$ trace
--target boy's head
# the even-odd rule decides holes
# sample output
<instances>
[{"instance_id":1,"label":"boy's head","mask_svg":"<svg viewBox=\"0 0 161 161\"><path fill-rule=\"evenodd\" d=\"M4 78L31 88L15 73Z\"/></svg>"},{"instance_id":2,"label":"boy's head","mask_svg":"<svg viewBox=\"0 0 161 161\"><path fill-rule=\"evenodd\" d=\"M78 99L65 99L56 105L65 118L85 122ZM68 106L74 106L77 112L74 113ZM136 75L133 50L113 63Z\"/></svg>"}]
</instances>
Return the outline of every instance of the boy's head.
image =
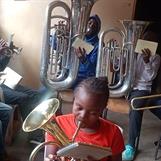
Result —
<instances>
[{"instance_id":1,"label":"boy's head","mask_svg":"<svg viewBox=\"0 0 161 161\"><path fill-rule=\"evenodd\" d=\"M92 77L84 80L75 88L74 92L74 96L73 113L75 116L77 121L82 121L84 126L84 127L91 128L91 129L96 127L95 126L97 125L99 117L102 113L104 108L106 108L107 103L109 96L108 82L107 77L102 77L98 78Z\"/></svg>"},{"instance_id":2,"label":"boy's head","mask_svg":"<svg viewBox=\"0 0 161 161\"><path fill-rule=\"evenodd\" d=\"M91 37L98 34L101 28L101 21L98 15L94 15L90 17L89 18L87 26L87 31L86 36L87 36Z\"/></svg>"}]
</instances>

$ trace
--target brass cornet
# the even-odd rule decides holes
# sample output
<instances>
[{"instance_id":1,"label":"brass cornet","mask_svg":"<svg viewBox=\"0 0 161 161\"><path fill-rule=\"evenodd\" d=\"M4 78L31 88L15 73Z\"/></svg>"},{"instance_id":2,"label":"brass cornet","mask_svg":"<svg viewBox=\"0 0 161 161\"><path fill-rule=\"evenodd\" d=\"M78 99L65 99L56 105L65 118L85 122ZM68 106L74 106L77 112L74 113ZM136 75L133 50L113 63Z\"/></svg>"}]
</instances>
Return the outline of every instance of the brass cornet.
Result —
<instances>
[{"instance_id":1,"label":"brass cornet","mask_svg":"<svg viewBox=\"0 0 161 161\"><path fill-rule=\"evenodd\" d=\"M49 133L57 138L58 142L46 142L42 143L35 148L32 152L30 156L29 161L33 161L36 154L42 147L48 144L53 144L59 146L57 147L61 147L69 144L70 142L68 138L64 132L62 130L54 119L51 120L52 117L55 113L59 107L60 104L58 99L54 98L53 99L49 99L43 102L36 107L27 117L23 123L23 125L22 127L25 132L30 132L38 129L42 129Z\"/></svg>"},{"instance_id":2,"label":"brass cornet","mask_svg":"<svg viewBox=\"0 0 161 161\"><path fill-rule=\"evenodd\" d=\"M54 141L44 142L38 145L32 152L29 158L29 161L34 161L34 159L39 150L46 145L55 145L61 148L62 147L66 146L75 141L76 135L77 135L79 130L80 130L81 124L81 122L78 122L78 126L73 136L72 140L69 140L65 133L63 131L59 126L54 118L52 118L55 114L59 107L60 103L58 99L57 98L53 98L45 101L40 104L32 111L30 113L25 120L22 127L25 132L30 132L38 129L42 129L49 133L57 139L57 141Z\"/></svg>"}]
</instances>

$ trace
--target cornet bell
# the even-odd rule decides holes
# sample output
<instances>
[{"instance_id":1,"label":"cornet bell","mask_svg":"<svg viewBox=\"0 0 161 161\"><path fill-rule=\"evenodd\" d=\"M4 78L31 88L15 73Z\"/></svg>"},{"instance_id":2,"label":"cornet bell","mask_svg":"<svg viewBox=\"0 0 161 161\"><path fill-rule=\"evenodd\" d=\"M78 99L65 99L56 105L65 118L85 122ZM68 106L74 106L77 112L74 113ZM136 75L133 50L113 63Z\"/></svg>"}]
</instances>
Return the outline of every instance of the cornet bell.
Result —
<instances>
[{"instance_id":1,"label":"cornet bell","mask_svg":"<svg viewBox=\"0 0 161 161\"><path fill-rule=\"evenodd\" d=\"M54 98L50 99L49 99L45 101L44 101L35 108L27 117L23 123L23 126L22 127L25 132L30 132L35 130L41 128L41 126L45 124L56 112L59 107L59 103L60 104L58 99Z\"/></svg>"}]
</instances>

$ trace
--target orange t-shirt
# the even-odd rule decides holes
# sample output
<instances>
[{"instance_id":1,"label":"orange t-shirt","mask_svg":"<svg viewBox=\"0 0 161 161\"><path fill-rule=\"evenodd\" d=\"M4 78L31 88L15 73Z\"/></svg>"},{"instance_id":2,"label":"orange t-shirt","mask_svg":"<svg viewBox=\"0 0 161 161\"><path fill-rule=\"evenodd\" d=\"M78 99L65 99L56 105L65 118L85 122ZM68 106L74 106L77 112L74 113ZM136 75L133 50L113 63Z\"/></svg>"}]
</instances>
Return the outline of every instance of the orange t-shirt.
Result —
<instances>
[{"instance_id":1,"label":"orange t-shirt","mask_svg":"<svg viewBox=\"0 0 161 161\"><path fill-rule=\"evenodd\" d=\"M92 133L88 133L80 130L78 133L78 134L75 139L75 141L89 143L100 146L106 147L110 147L112 151L112 155L115 155L121 153L124 149L124 141L121 133L118 127L113 123L107 120L100 118L100 126L98 130L96 132ZM59 125L61 128L65 133L68 136L69 140L72 140L72 137L75 132L77 128L76 124L75 123L75 119L73 114L69 114L67 115L63 115L56 117L56 120ZM46 135L46 141L51 141L55 140L55 138L49 134L47 132Z\"/></svg>"}]
</instances>

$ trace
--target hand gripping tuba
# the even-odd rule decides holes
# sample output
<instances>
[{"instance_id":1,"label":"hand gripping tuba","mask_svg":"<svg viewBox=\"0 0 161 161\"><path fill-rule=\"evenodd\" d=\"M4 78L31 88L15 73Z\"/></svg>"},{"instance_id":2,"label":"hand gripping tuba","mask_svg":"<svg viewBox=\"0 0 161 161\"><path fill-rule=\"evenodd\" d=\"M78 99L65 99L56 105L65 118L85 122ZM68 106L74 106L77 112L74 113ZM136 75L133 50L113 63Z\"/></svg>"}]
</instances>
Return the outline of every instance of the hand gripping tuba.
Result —
<instances>
[{"instance_id":1,"label":"hand gripping tuba","mask_svg":"<svg viewBox=\"0 0 161 161\"><path fill-rule=\"evenodd\" d=\"M138 38L140 38L141 34L149 24L149 22L142 21L128 20L124 20L122 21L121 21L124 31L119 30L121 29L113 28L109 29L101 33L100 38L99 45L98 62L97 60L96 75L97 77L101 76L105 76L112 77L109 83L110 97L121 97L126 95L131 87L133 83L134 74L135 68L135 61L136 59L134 53L135 48L136 44ZM114 33L121 39L120 42L111 39L111 33ZM115 82L116 78L113 77L115 73L117 73L119 77L117 82ZM114 82L113 83L113 78L114 78ZM113 40L111 41L108 40Z\"/></svg>"},{"instance_id":2,"label":"hand gripping tuba","mask_svg":"<svg viewBox=\"0 0 161 161\"><path fill-rule=\"evenodd\" d=\"M50 89L57 90L62 90L70 87L75 80L77 76L78 68L79 64L79 60L74 52L74 50L71 46L73 41L77 37L83 38L86 32L86 28L90 13L92 7L97 0L71 0L71 10L65 2L59 1L54 1L49 4L46 10L45 25L44 30L42 47L41 56L41 64L40 75L42 83ZM63 15L56 15L55 11L59 11Z\"/></svg>"}]
</instances>

